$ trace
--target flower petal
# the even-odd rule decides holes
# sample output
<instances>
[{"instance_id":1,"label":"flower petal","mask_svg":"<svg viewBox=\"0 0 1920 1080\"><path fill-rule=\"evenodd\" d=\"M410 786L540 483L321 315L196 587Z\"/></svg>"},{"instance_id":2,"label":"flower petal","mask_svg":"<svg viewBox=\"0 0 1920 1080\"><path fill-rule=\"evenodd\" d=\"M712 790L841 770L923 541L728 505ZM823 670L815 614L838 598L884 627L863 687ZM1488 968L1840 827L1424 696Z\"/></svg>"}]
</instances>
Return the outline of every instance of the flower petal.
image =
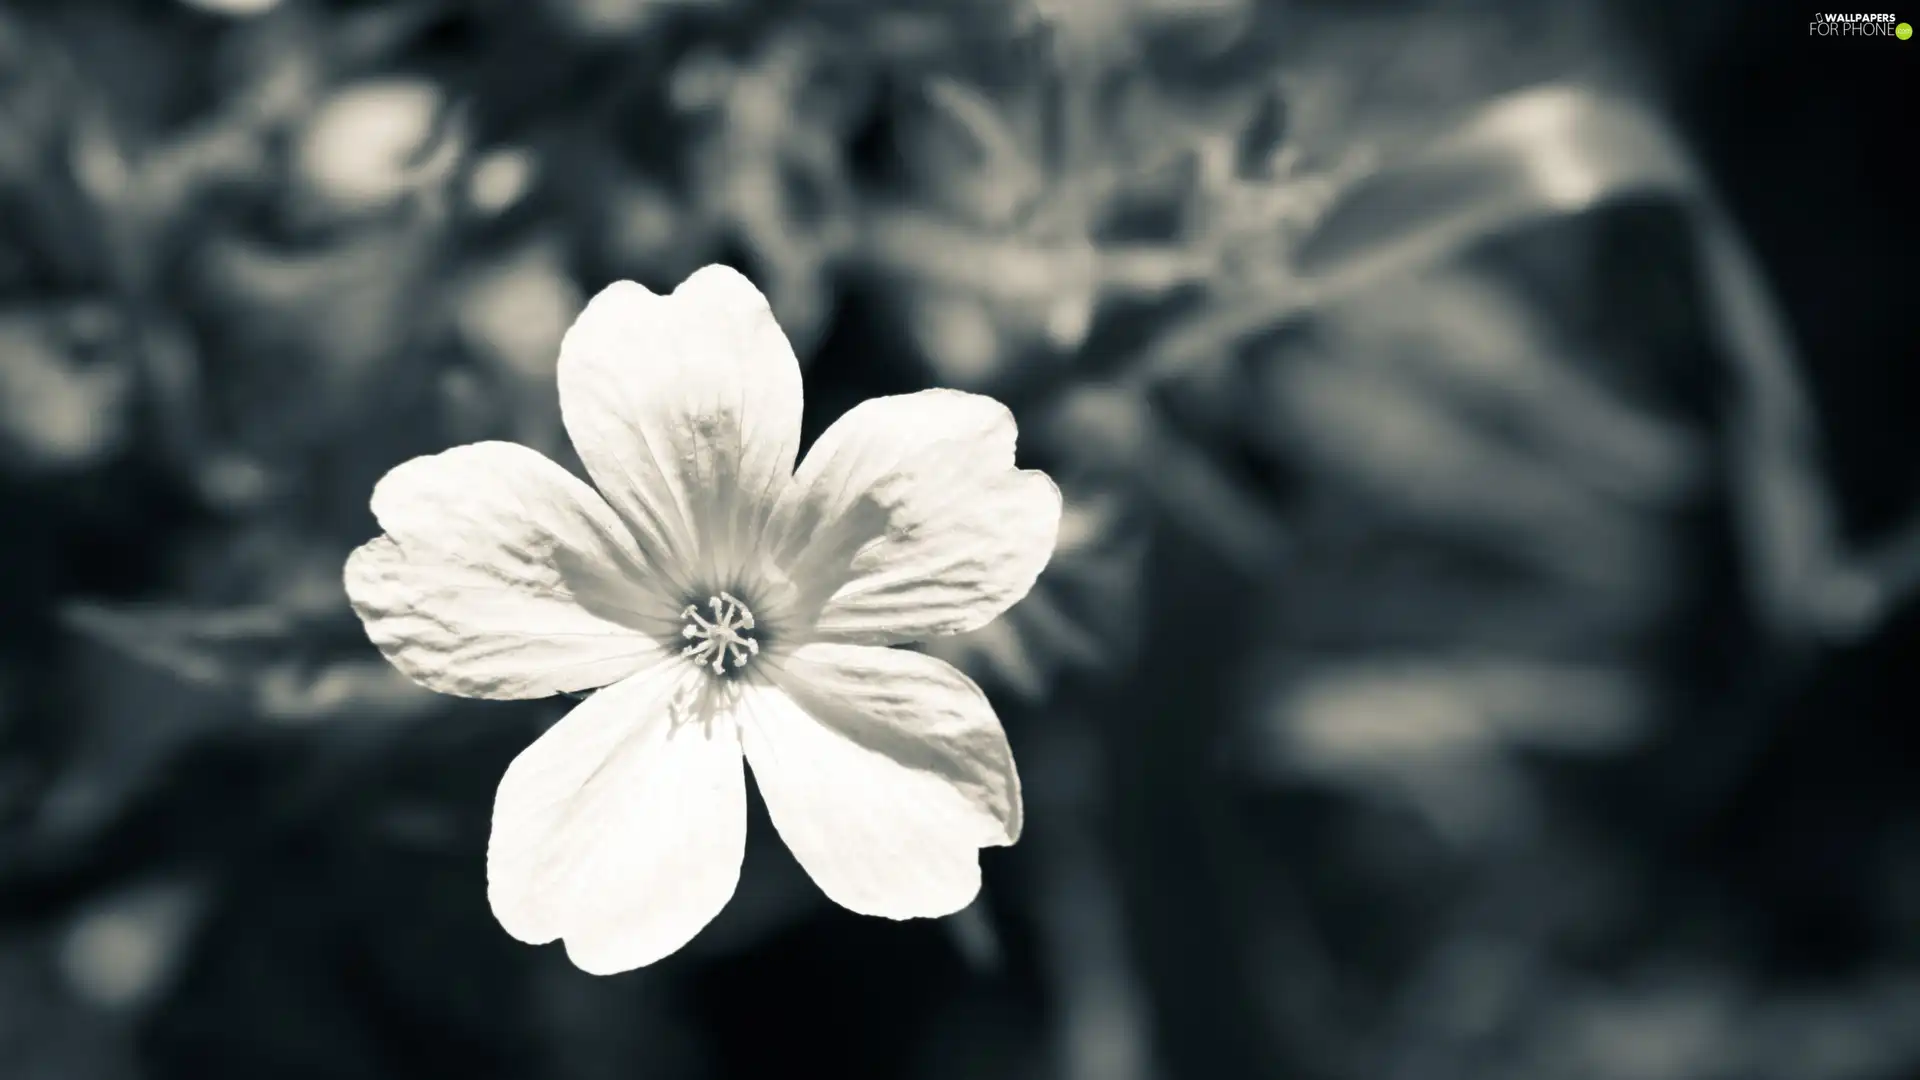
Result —
<instances>
[{"instance_id":1,"label":"flower petal","mask_svg":"<svg viewBox=\"0 0 1920 1080\"><path fill-rule=\"evenodd\" d=\"M739 712L743 745L775 827L805 869L830 899L855 912L899 919L948 915L970 904L980 888L978 848L1013 844L1023 826L1019 780L1001 725L980 689L963 674L943 661L905 650L812 643L766 665L772 683L749 690Z\"/></svg>"},{"instance_id":2,"label":"flower petal","mask_svg":"<svg viewBox=\"0 0 1920 1080\"><path fill-rule=\"evenodd\" d=\"M651 561L669 570L686 597L732 587L759 541L768 510L790 479L799 441L803 389L798 360L760 292L744 276L726 266L712 265L695 272L667 297L632 282L616 282L592 299L564 338L557 372L561 409L568 432L595 483L628 522Z\"/></svg>"},{"instance_id":3,"label":"flower petal","mask_svg":"<svg viewBox=\"0 0 1920 1080\"><path fill-rule=\"evenodd\" d=\"M675 627L671 601L643 584L652 575L616 514L590 487L538 452L515 444L490 441L408 461L390 471L375 487L371 508L386 533L353 552L345 567L345 588L370 637L392 663L412 679L439 692L481 698L533 698L610 684L649 664L660 652L653 634Z\"/></svg>"},{"instance_id":4,"label":"flower petal","mask_svg":"<svg viewBox=\"0 0 1920 1080\"><path fill-rule=\"evenodd\" d=\"M613 974L650 964L680 949L721 910L736 889L746 841L746 798L739 735L729 715L696 696L715 685L699 677L690 664L668 661L597 693L566 716L511 763L497 791L488 856L489 901L500 923L514 938L537 945L564 938L570 960L589 974Z\"/></svg>"},{"instance_id":5,"label":"flower petal","mask_svg":"<svg viewBox=\"0 0 1920 1080\"><path fill-rule=\"evenodd\" d=\"M817 610L816 638L854 643L890 644L976 630L1025 596L1053 553L1061 514L1060 491L1043 472L1014 469L1015 421L1006 407L988 397L944 389L865 400L824 432L799 469L769 531L775 556L804 591L796 603Z\"/></svg>"}]
</instances>

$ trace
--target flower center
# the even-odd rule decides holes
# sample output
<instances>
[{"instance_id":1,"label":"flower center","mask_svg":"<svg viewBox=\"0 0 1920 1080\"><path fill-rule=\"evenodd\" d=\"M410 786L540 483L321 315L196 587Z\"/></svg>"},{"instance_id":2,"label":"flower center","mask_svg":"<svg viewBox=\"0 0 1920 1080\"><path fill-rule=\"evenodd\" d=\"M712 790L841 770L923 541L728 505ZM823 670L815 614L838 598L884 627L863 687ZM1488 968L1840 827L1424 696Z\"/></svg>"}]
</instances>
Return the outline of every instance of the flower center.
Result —
<instances>
[{"instance_id":1,"label":"flower center","mask_svg":"<svg viewBox=\"0 0 1920 1080\"><path fill-rule=\"evenodd\" d=\"M740 600L725 592L709 598L708 604L713 618L702 617L698 605L689 604L681 614L686 621L682 634L692 642L683 649L682 655L711 667L715 674L723 674L729 661L736 671L745 667L749 659L759 654L759 643L752 634L756 626L753 614Z\"/></svg>"}]
</instances>

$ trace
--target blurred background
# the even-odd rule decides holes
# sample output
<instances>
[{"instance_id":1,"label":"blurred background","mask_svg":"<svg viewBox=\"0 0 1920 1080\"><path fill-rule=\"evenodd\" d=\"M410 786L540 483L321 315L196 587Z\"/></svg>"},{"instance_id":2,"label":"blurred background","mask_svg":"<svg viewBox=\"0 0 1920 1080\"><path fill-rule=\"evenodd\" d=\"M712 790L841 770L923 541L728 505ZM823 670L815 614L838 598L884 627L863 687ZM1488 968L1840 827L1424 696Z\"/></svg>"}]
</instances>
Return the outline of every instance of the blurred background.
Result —
<instances>
[{"instance_id":1,"label":"blurred background","mask_svg":"<svg viewBox=\"0 0 1920 1080\"><path fill-rule=\"evenodd\" d=\"M1911 143L1920 41L1810 36L1803 11L1726 2L1093 0L0 0L0 1076L8 1080L843 1077L1057 1080L1899 1080L1920 1075L1920 388ZM507 762L570 704L461 702L412 688L369 645L340 588L345 553L377 531L365 506L375 479L407 457L478 439L516 439L566 460L552 375L558 339L588 295L618 277L664 290L711 261L738 266L764 289L807 366L809 438L858 399L940 385L994 393L1018 412L1025 463L1051 470L1068 495L1060 551L1032 595L993 627L932 646L987 686L1011 734L1030 804L1022 842L987 853L981 901L952 919L896 924L839 911L804 878L757 807L739 896L687 950L647 970L600 979L505 936L486 909L483 854L493 790Z\"/></svg>"}]
</instances>

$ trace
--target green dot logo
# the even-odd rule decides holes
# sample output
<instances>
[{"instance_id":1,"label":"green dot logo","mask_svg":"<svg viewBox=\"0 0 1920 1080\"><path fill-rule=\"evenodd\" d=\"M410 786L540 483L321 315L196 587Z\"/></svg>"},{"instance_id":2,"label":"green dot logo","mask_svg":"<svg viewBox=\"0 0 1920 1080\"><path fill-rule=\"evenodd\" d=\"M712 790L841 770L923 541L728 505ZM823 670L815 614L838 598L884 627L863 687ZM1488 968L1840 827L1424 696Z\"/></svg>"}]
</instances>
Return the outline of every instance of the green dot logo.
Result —
<instances>
[{"instance_id":1,"label":"green dot logo","mask_svg":"<svg viewBox=\"0 0 1920 1080\"><path fill-rule=\"evenodd\" d=\"M1911 25L1905 22L1897 23L1894 29L1895 36L1902 41L1909 40L1913 34L1913 29Z\"/></svg>"}]
</instances>

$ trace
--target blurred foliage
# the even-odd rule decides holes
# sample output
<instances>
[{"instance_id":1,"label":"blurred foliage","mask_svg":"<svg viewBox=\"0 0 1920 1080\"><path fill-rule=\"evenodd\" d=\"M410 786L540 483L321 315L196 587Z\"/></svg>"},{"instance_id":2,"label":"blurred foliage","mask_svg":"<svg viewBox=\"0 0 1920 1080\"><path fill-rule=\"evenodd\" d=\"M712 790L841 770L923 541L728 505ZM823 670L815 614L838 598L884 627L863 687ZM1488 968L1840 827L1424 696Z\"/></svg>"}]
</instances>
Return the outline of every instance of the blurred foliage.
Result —
<instances>
[{"instance_id":1,"label":"blurred foliage","mask_svg":"<svg viewBox=\"0 0 1920 1080\"><path fill-rule=\"evenodd\" d=\"M815 1065L849 1076L967 1077L1896 1078L1920 1067L1920 814L1891 787L1796 825L1793 712L1893 700L1917 541L1842 545L1786 332L1739 237L1592 4L1440 4L1385 13L1239 1L787 3L782 0L195 0L191 3L51 2L0 6L0 606L0 1056L10 1077L756 1076ZM1026 455L1067 492L1060 552L1032 595L992 627L926 647L973 672L1002 706L1033 808L1024 842L988 859L983 901L942 924L871 924L826 905L757 814L739 897L685 953L635 975L597 981L500 933L485 909L482 862L492 788L508 760L566 705L458 703L412 687L372 651L340 595L341 560L374 529L365 500L381 472L416 452L505 437L572 462L552 389L558 339L593 290L623 276L661 290L716 259L759 282L808 366L810 437L857 399L941 384L995 393L1019 412ZM1794 838L1825 823L1848 829L1840 856Z\"/></svg>"}]
</instances>

